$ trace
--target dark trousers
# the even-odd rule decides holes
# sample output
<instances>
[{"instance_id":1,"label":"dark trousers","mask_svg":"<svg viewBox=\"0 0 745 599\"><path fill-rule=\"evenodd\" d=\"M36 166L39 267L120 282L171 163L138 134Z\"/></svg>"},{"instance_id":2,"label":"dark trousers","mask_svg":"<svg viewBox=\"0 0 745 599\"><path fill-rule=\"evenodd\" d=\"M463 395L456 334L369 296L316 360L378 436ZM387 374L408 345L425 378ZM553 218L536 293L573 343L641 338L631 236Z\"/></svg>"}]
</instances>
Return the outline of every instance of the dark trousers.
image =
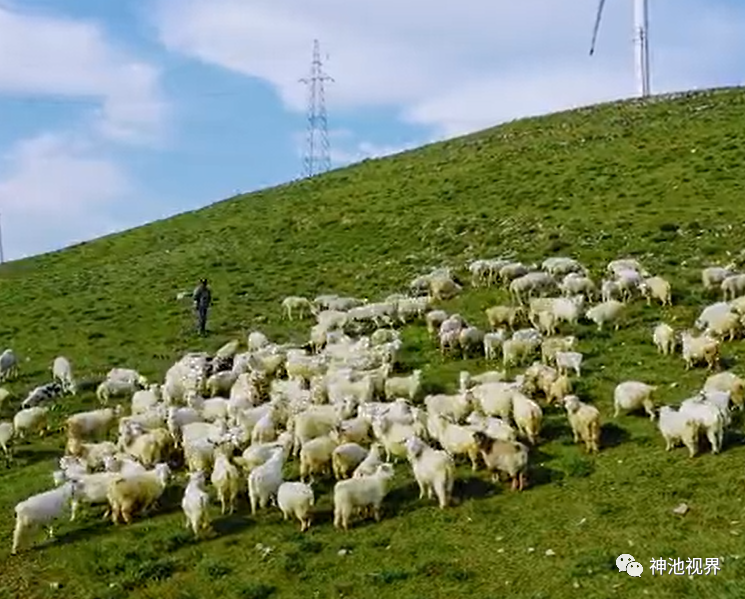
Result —
<instances>
[{"instance_id":1,"label":"dark trousers","mask_svg":"<svg viewBox=\"0 0 745 599\"><path fill-rule=\"evenodd\" d=\"M196 308L197 324L197 329L200 334L205 334L206 330L206 325L208 310L205 306L205 308Z\"/></svg>"}]
</instances>

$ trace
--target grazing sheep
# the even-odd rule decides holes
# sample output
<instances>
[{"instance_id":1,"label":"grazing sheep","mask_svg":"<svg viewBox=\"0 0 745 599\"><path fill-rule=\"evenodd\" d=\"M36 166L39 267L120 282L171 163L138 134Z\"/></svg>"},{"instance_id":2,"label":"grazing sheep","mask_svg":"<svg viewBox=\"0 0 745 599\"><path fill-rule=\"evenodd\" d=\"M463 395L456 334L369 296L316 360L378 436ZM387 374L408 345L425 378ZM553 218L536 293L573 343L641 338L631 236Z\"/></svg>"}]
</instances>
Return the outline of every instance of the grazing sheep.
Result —
<instances>
[{"instance_id":1,"label":"grazing sheep","mask_svg":"<svg viewBox=\"0 0 745 599\"><path fill-rule=\"evenodd\" d=\"M290 516L295 516L300 522L300 528L301 532L308 530L311 525L313 507L315 502L313 490L311 486L302 482L283 482L280 486L277 492L277 505L283 514L284 520L288 520Z\"/></svg>"},{"instance_id":2,"label":"grazing sheep","mask_svg":"<svg viewBox=\"0 0 745 599\"><path fill-rule=\"evenodd\" d=\"M439 310L434 310L426 313L425 319L427 330L430 336L436 336L438 333L442 324L448 317L447 311Z\"/></svg>"},{"instance_id":3,"label":"grazing sheep","mask_svg":"<svg viewBox=\"0 0 745 599\"><path fill-rule=\"evenodd\" d=\"M342 528L347 532L352 515L360 511L371 511L376 521L380 521L382 503L390 488L394 473L394 467L388 463L383 463L378 466L374 474L362 476L337 482L334 488L334 527Z\"/></svg>"},{"instance_id":4,"label":"grazing sheep","mask_svg":"<svg viewBox=\"0 0 745 599\"><path fill-rule=\"evenodd\" d=\"M555 353L555 361L560 374L563 375L567 373L571 369L574 371L577 377L581 377L581 366L583 359L583 355L578 352L566 352L560 351Z\"/></svg>"},{"instance_id":5,"label":"grazing sheep","mask_svg":"<svg viewBox=\"0 0 745 599\"><path fill-rule=\"evenodd\" d=\"M706 335L694 337L687 331L681 335L682 347L682 354L687 370L691 368L697 363L702 361L706 362L708 370L712 370L719 365L720 353L720 344L718 340Z\"/></svg>"},{"instance_id":6,"label":"grazing sheep","mask_svg":"<svg viewBox=\"0 0 745 599\"><path fill-rule=\"evenodd\" d=\"M643 283L640 286L640 290L647 301L647 305L651 305L651 300L654 299L659 301L663 306L672 304L671 284L662 277L656 276L645 279Z\"/></svg>"},{"instance_id":7,"label":"grazing sheep","mask_svg":"<svg viewBox=\"0 0 745 599\"><path fill-rule=\"evenodd\" d=\"M597 325L597 330L602 331L604 325L613 323L615 330L618 330L620 325L620 319L624 313L625 307L623 303L616 300L608 300L589 309L586 313L586 317Z\"/></svg>"},{"instance_id":8,"label":"grazing sheep","mask_svg":"<svg viewBox=\"0 0 745 599\"><path fill-rule=\"evenodd\" d=\"M292 321L294 316L301 318L309 316L314 312L313 304L307 298L300 296L287 296L282 302L282 306L285 318Z\"/></svg>"},{"instance_id":9,"label":"grazing sheep","mask_svg":"<svg viewBox=\"0 0 745 599\"><path fill-rule=\"evenodd\" d=\"M655 328L653 334L653 342L661 354L668 355L674 353L676 345L676 341L674 329L669 325L665 323L660 323Z\"/></svg>"},{"instance_id":10,"label":"grazing sheep","mask_svg":"<svg viewBox=\"0 0 745 599\"><path fill-rule=\"evenodd\" d=\"M691 458L696 455L698 448L699 425L697 420L689 414L684 411L677 411L668 406L661 406L659 413L658 427L666 443L666 451L673 449L678 442L682 442L689 452Z\"/></svg>"},{"instance_id":11,"label":"grazing sheep","mask_svg":"<svg viewBox=\"0 0 745 599\"><path fill-rule=\"evenodd\" d=\"M34 407L61 396L63 392L63 388L61 384L57 382L52 382L38 386L31 391L21 404L21 408L24 409Z\"/></svg>"},{"instance_id":12,"label":"grazing sheep","mask_svg":"<svg viewBox=\"0 0 745 599\"><path fill-rule=\"evenodd\" d=\"M72 395L76 395L77 391L77 386L72 373L72 367L70 362L65 356L57 356L53 362L52 367L52 374L54 382L56 382L60 384L63 391Z\"/></svg>"},{"instance_id":13,"label":"grazing sheep","mask_svg":"<svg viewBox=\"0 0 745 599\"><path fill-rule=\"evenodd\" d=\"M594 406L581 402L576 395L570 395L564 398L564 405L573 434L574 442L577 443L581 441L585 443L587 451L591 453L599 451L600 433L601 433L600 414L599 410Z\"/></svg>"},{"instance_id":14,"label":"grazing sheep","mask_svg":"<svg viewBox=\"0 0 745 599\"><path fill-rule=\"evenodd\" d=\"M723 442L725 421L724 415L718 406L708 401L700 395L682 401L679 412L686 415L694 420L698 423L699 431L705 433L710 444L712 453L717 454L721 451Z\"/></svg>"},{"instance_id":15,"label":"grazing sheep","mask_svg":"<svg viewBox=\"0 0 745 599\"><path fill-rule=\"evenodd\" d=\"M614 418L618 417L622 411L629 412L639 409L643 407L653 422L655 418L654 405L651 397L658 387L637 381L626 381L617 385L614 390Z\"/></svg>"},{"instance_id":16,"label":"grazing sheep","mask_svg":"<svg viewBox=\"0 0 745 599\"><path fill-rule=\"evenodd\" d=\"M475 432L474 437L487 470L492 473L494 482L498 482L500 473L506 473L511 481L512 490L522 491L526 483L529 451L527 446L517 441L512 442L492 439L482 432Z\"/></svg>"},{"instance_id":17,"label":"grazing sheep","mask_svg":"<svg viewBox=\"0 0 745 599\"><path fill-rule=\"evenodd\" d=\"M20 410L15 415L13 421L13 426L17 436L23 439L30 433L37 432L42 437L47 429L47 419L49 408L44 406L38 406Z\"/></svg>"},{"instance_id":18,"label":"grazing sheep","mask_svg":"<svg viewBox=\"0 0 745 599\"><path fill-rule=\"evenodd\" d=\"M502 325L506 325L513 329L523 317L525 310L521 307L504 306L498 305L486 309L485 312L491 330L495 330Z\"/></svg>"}]
</instances>

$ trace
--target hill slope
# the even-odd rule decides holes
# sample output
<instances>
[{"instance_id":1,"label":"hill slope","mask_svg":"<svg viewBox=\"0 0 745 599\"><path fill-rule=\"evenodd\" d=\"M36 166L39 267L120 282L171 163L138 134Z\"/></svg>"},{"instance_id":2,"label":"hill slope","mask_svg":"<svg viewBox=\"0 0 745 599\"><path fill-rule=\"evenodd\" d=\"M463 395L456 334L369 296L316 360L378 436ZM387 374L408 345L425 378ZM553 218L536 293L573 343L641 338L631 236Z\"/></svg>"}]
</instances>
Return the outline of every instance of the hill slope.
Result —
<instances>
[{"instance_id":1,"label":"hill slope","mask_svg":"<svg viewBox=\"0 0 745 599\"><path fill-rule=\"evenodd\" d=\"M632 326L616 334L597 334L584 324L577 331L589 366L580 388L610 419L612 386L626 378L681 385L676 390L666 385L661 399L676 402L703 382L704 372L685 372L680 357L658 358L649 342L649 328L660 318L687 326L705 301L700 288L700 266L736 258L745 240L742 218L745 175L745 96L741 88L601 106L521 121L385 159L366 162L312 179L228 200L200 210L58 252L0 267L0 341L24 357L22 378L8 387L20 394L46 379L54 356L69 355L81 377L92 377L116 366L131 366L158 378L184 350L213 349L249 328L260 328L279 340L304 341L310 323L292 326L280 321L279 303L285 295L314 295L327 292L379 298L399 290L424 268L509 253L529 262L556 254L575 256L598 272L609 259L631 254L674 283L676 308L634 307ZM463 504L444 513L416 498L404 466L385 521L341 535L325 520L303 538L275 513L246 518L244 511L215 525L222 534L215 540L193 545L184 533L178 493L168 498L166 512L119 531L89 515L82 523L60 525L58 542L6 561L10 540L1 545L0 597L98 597L200 597L212 590L229 597L277 597L403 597L464 595L562 598L582 590L586 597L640 596L643 588L658 597L736 597L745 592L744 569L727 557L718 576L650 578L650 558L730 556L738 553L741 505L743 447L736 446L720 456L705 455L689 463L677 452L666 454L653 424L633 415L605 428L609 448L593 459L571 444L562 413L548 415L547 444L540 446L535 486L518 497L502 492L478 499L485 486L474 479L458 488ZM47 487L63 441L57 436L19 449L16 465L0 473L0 537L10 539L14 503ZM485 369L483 361L441 360L419 326L405 329L405 367L423 367L428 388L453 389L459 369ZM216 299L207 340L194 339L189 305L175 301L177 291L190 290L201 275L210 277ZM501 290L472 290L446 305L483 324L483 307L507 299ZM636 581L614 571L615 556L628 550L645 565L645 575ZM59 416L96 402L89 392L62 409ZM683 499L695 508L680 522L669 511ZM276 549L264 562L254 548L259 541ZM741 342L727 344L728 356L740 356ZM49 582L61 582L63 591L49 590Z\"/></svg>"}]
</instances>

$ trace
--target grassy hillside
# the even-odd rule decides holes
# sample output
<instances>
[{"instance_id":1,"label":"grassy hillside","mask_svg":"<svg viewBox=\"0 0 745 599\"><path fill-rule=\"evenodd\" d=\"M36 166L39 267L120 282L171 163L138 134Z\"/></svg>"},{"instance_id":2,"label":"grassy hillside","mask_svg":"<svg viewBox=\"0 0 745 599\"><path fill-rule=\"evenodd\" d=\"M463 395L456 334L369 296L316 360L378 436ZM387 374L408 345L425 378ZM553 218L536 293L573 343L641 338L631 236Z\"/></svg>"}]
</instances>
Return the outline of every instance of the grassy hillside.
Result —
<instances>
[{"instance_id":1,"label":"grassy hillside","mask_svg":"<svg viewBox=\"0 0 745 599\"><path fill-rule=\"evenodd\" d=\"M617 333L598 333L586 324L576 328L587 369L579 388L583 397L599 406L605 421L603 452L591 458L573 444L562 412L546 410L546 440L533 455L532 486L520 495L496 488L462 467L457 506L443 512L417 497L407 465L401 465L381 524L361 524L347 534L335 532L329 521L329 485L319 487L321 516L309 533L302 535L275 510L249 517L245 504L231 518L217 518L215 539L194 544L183 527L179 490L170 491L159 514L116 529L91 509L79 523L61 523L57 541L10 558L14 503L48 487L63 441L60 435L18 447L15 464L0 472L0 598L197 598L212 595L248 599L300 597L374 599L475 596L560 599L570 597L736 598L745 595L745 560L741 560L745 448L740 434L729 433L724 454L687 460L683 449L668 454L654 425L640 415L612 419L612 388L623 379L636 379L662 385L661 400L677 403L704 382L704 370L685 372L680 356L658 357L650 343L650 328L660 319L686 327L707 301L700 284L700 267L742 258L745 199L745 96L740 88L596 107L517 122L381 160L368 161L317 178L235 198L141 228L0 268L0 345L13 348L23 359L21 378L8 387L20 396L47 378L52 359L60 353L71 357L79 377L93 379L114 366L130 366L158 379L185 350L214 349L232 337L258 327L277 340L304 341L310 325L281 322L279 303L284 296L336 293L379 298L402 289L412 277L430 267L507 254L529 261L570 254L590 266L596 279L607 260L631 254L674 283L674 308L634 305L628 325ZM421 366L429 389L454 390L459 369L486 370L483 360L442 360L420 326L404 329L406 371ZM189 305L175 301L177 291L191 289L202 275L211 279L216 300L205 340L192 336ZM650 558L723 557L718 576L650 576ZM445 305L484 325L483 308L507 300L504 291L472 289ZM615 557L628 551L646 567L639 580L615 571ZM96 402L88 390L56 412L56 419ZM725 343L725 354L742 375L743 342ZM683 519L670 512L682 500L692 507ZM12 417L18 399L3 408L1 418ZM256 543L274 548L264 558Z\"/></svg>"}]
</instances>

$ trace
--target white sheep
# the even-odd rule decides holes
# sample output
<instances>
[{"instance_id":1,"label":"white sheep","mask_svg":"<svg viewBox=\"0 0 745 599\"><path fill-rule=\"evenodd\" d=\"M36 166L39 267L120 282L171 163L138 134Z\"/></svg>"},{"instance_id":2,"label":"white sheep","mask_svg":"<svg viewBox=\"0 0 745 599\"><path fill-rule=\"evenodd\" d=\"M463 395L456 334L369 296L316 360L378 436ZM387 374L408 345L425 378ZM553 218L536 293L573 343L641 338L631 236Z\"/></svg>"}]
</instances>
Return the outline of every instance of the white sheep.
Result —
<instances>
[{"instance_id":1,"label":"white sheep","mask_svg":"<svg viewBox=\"0 0 745 599\"><path fill-rule=\"evenodd\" d=\"M629 412L639 409L643 407L653 422L655 418L654 405L652 398L652 394L656 391L658 387L637 381L625 381L617 385L614 390L614 418L618 417L622 411Z\"/></svg>"},{"instance_id":2,"label":"white sheep","mask_svg":"<svg viewBox=\"0 0 745 599\"><path fill-rule=\"evenodd\" d=\"M0 356L0 381L9 380L18 377L18 358L12 349L5 349Z\"/></svg>"},{"instance_id":3,"label":"white sheep","mask_svg":"<svg viewBox=\"0 0 745 599\"><path fill-rule=\"evenodd\" d=\"M733 404L741 409L745 398L745 380L729 371L724 371L708 377L703 387L703 391L724 391L729 393Z\"/></svg>"},{"instance_id":4,"label":"white sheep","mask_svg":"<svg viewBox=\"0 0 745 599\"><path fill-rule=\"evenodd\" d=\"M679 413L684 414L697 422L700 430L705 433L710 444L713 455L719 453L722 448L724 433L725 419L720 408L716 405L708 401L699 395L685 400L680 405Z\"/></svg>"},{"instance_id":5,"label":"white sheep","mask_svg":"<svg viewBox=\"0 0 745 599\"><path fill-rule=\"evenodd\" d=\"M474 431L468 427L455 424L451 422L446 418L438 414L432 414L428 417L432 423L431 427L436 434L432 435L437 439L444 450L454 456L467 455L471 462L473 472L478 469L478 448L474 440Z\"/></svg>"},{"instance_id":6,"label":"white sheep","mask_svg":"<svg viewBox=\"0 0 745 599\"><path fill-rule=\"evenodd\" d=\"M722 281L720 287L722 291L724 301L728 301L728 299L733 299L744 294L745 294L745 274L731 274Z\"/></svg>"},{"instance_id":7,"label":"white sheep","mask_svg":"<svg viewBox=\"0 0 745 599\"><path fill-rule=\"evenodd\" d=\"M391 377L385 381L385 397L390 400L396 397L406 397L410 400L413 401L421 390L422 382L422 371L418 369L412 372L409 376L399 377Z\"/></svg>"},{"instance_id":8,"label":"white sheep","mask_svg":"<svg viewBox=\"0 0 745 599\"><path fill-rule=\"evenodd\" d=\"M57 356L53 362L52 367L52 372L53 380L59 383L62 387L63 391L72 395L76 395L77 391L77 385L72 373L72 367L70 362L65 356Z\"/></svg>"},{"instance_id":9,"label":"white sheep","mask_svg":"<svg viewBox=\"0 0 745 599\"><path fill-rule=\"evenodd\" d=\"M564 406L566 410L568 419L572 430L575 443L584 442L588 452L599 452L599 447L601 430L600 413L596 407L580 401L576 395L570 395L564 398Z\"/></svg>"},{"instance_id":10,"label":"white sheep","mask_svg":"<svg viewBox=\"0 0 745 599\"><path fill-rule=\"evenodd\" d=\"M560 374L566 374L570 369L574 371L577 377L581 377L581 366L583 359L583 354L571 351L569 352L563 351L555 352L555 361Z\"/></svg>"},{"instance_id":11,"label":"white sheep","mask_svg":"<svg viewBox=\"0 0 745 599\"><path fill-rule=\"evenodd\" d=\"M161 394L160 393L160 385L156 384L152 384L146 389L136 391L133 395L131 401L131 411L132 415L136 415L145 413L159 403Z\"/></svg>"},{"instance_id":12,"label":"white sheep","mask_svg":"<svg viewBox=\"0 0 745 599\"><path fill-rule=\"evenodd\" d=\"M12 422L2 421L0 424L0 446L7 460L11 458L11 443L15 433L15 432Z\"/></svg>"},{"instance_id":13,"label":"white sheep","mask_svg":"<svg viewBox=\"0 0 745 599\"><path fill-rule=\"evenodd\" d=\"M182 499L181 506L186 518L185 527L190 528L197 539L202 533L210 529L209 504L210 500L209 495L205 489L206 481L205 473L201 471L191 473Z\"/></svg>"},{"instance_id":14,"label":"white sheep","mask_svg":"<svg viewBox=\"0 0 745 599\"><path fill-rule=\"evenodd\" d=\"M720 287L724 280L729 276L734 275L734 263L725 267L717 267L719 266L708 267L702 270L701 276L702 284L707 291Z\"/></svg>"},{"instance_id":15,"label":"white sheep","mask_svg":"<svg viewBox=\"0 0 745 599\"><path fill-rule=\"evenodd\" d=\"M671 285L667 280L658 276L646 278L640 286L641 293L645 297L649 306L652 299L658 300L663 305L672 305Z\"/></svg>"},{"instance_id":16,"label":"white sheep","mask_svg":"<svg viewBox=\"0 0 745 599\"><path fill-rule=\"evenodd\" d=\"M616 300L608 300L589 309L586 313L586 317L591 321L597 325L598 332L607 324L613 323L615 330L619 330L620 320L624 312L625 307L623 303Z\"/></svg>"},{"instance_id":17,"label":"white sheep","mask_svg":"<svg viewBox=\"0 0 745 599\"><path fill-rule=\"evenodd\" d=\"M502 325L506 325L513 329L524 315L524 308L517 306L517 307L497 305L486 309L485 314L490 327L493 331Z\"/></svg>"},{"instance_id":18,"label":"white sheep","mask_svg":"<svg viewBox=\"0 0 745 599\"><path fill-rule=\"evenodd\" d=\"M117 525L122 517L126 524L131 523L133 513L138 507L143 511L148 510L162 495L167 485L171 472L169 466L163 462L144 473L128 475L120 475L110 482L107 493L113 523Z\"/></svg>"},{"instance_id":19,"label":"white sheep","mask_svg":"<svg viewBox=\"0 0 745 599\"><path fill-rule=\"evenodd\" d=\"M448 318L448 314L443 310L432 310L425 315L425 320L428 332L430 336L434 336L438 334L440 327L444 321Z\"/></svg>"},{"instance_id":20,"label":"white sheep","mask_svg":"<svg viewBox=\"0 0 745 599\"><path fill-rule=\"evenodd\" d=\"M734 340L741 331L740 315L734 312L722 313L710 318L708 326L704 332L705 335L730 340Z\"/></svg>"},{"instance_id":21,"label":"white sheep","mask_svg":"<svg viewBox=\"0 0 745 599\"><path fill-rule=\"evenodd\" d=\"M698 449L698 444L699 424L695 417L684 411L677 411L669 406L661 406L659 413L658 427L666 443L666 451L673 449L678 442L682 442L689 452L689 457L694 457Z\"/></svg>"},{"instance_id":22,"label":"white sheep","mask_svg":"<svg viewBox=\"0 0 745 599\"><path fill-rule=\"evenodd\" d=\"M229 394L239 375L233 371L220 371L210 375L206 381L206 385L207 391L210 397L215 397L222 394Z\"/></svg>"},{"instance_id":23,"label":"white sheep","mask_svg":"<svg viewBox=\"0 0 745 599\"><path fill-rule=\"evenodd\" d=\"M698 337L694 337L687 331L681 334L682 350L682 356L685 362L686 371L699 362L705 361L709 370L718 366L720 357L720 344L718 340L707 335L703 335Z\"/></svg>"},{"instance_id":24,"label":"white sheep","mask_svg":"<svg viewBox=\"0 0 745 599\"><path fill-rule=\"evenodd\" d=\"M313 305L308 298L300 296L289 296L283 299L282 304L284 315L288 320L293 320L293 316L301 318L309 316L314 312Z\"/></svg>"},{"instance_id":25,"label":"white sheep","mask_svg":"<svg viewBox=\"0 0 745 599\"><path fill-rule=\"evenodd\" d=\"M674 329L669 325L665 323L660 323L655 328L653 332L653 342L660 353L667 355L674 353L676 345L676 341Z\"/></svg>"},{"instance_id":26,"label":"white sheep","mask_svg":"<svg viewBox=\"0 0 745 599\"><path fill-rule=\"evenodd\" d=\"M353 474L353 478L357 478L374 474L380 464L384 463L382 459L382 455L383 445L378 442L373 442L367 455L355 470Z\"/></svg>"},{"instance_id":27,"label":"white sheep","mask_svg":"<svg viewBox=\"0 0 745 599\"><path fill-rule=\"evenodd\" d=\"M461 350L463 359L474 353L481 354L483 350L484 338L484 332L475 327L464 327L459 333L458 340L458 344Z\"/></svg>"},{"instance_id":28,"label":"white sheep","mask_svg":"<svg viewBox=\"0 0 745 599\"><path fill-rule=\"evenodd\" d=\"M502 346L507 337L507 331L504 329L500 329L496 331L484 334L483 341L484 354L487 360L495 360L497 359Z\"/></svg>"},{"instance_id":29,"label":"white sheep","mask_svg":"<svg viewBox=\"0 0 745 599\"><path fill-rule=\"evenodd\" d=\"M301 532L308 530L311 524L313 507L315 502L313 490L311 486L302 482L283 482L279 487L277 494L277 505L282 512L285 520L288 520L290 516L295 516L300 522L301 528Z\"/></svg>"},{"instance_id":30,"label":"white sheep","mask_svg":"<svg viewBox=\"0 0 745 599\"><path fill-rule=\"evenodd\" d=\"M512 395L512 414L516 425L521 434L523 434L531 445L536 445L541 428L543 413L538 403L519 392Z\"/></svg>"},{"instance_id":31,"label":"white sheep","mask_svg":"<svg viewBox=\"0 0 745 599\"><path fill-rule=\"evenodd\" d=\"M374 474L337 482L334 488L334 527L347 530L352 516L359 511L371 511L376 521L380 521L382 503L389 490L394 474L394 467L387 462L379 465Z\"/></svg>"},{"instance_id":32,"label":"white sheep","mask_svg":"<svg viewBox=\"0 0 745 599\"><path fill-rule=\"evenodd\" d=\"M252 515L255 515L257 508L265 508L271 499L275 499L279 488L283 481L283 476L282 472L285 461L285 454L281 448L276 450L272 456L264 463L252 470L248 477L248 491Z\"/></svg>"},{"instance_id":33,"label":"white sheep","mask_svg":"<svg viewBox=\"0 0 745 599\"><path fill-rule=\"evenodd\" d=\"M494 439L506 441L515 441L517 437L515 429L502 419L494 417L485 416L475 411L466 417L466 422L472 430L479 431Z\"/></svg>"},{"instance_id":34,"label":"white sheep","mask_svg":"<svg viewBox=\"0 0 745 599\"><path fill-rule=\"evenodd\" d=\"M356 443L351 443L347 442L340 445L334 448L332 454L332 464L334 476L337 480L348 478L353 471L364 461L368 454L368 450Z\"/></svg>"},{"instance_id":35,"label":"white sheep","mask_svg":"<svg viewBox=\"0 0 745 599\"><path fill-rule=\"evenodd\" d=\"M241 483L241 477L238 468L231 462L226 448L222 446L215 449L213 470L211 474L211 482L217 491L218 497L221 504L221 513L225 515L227 507L229 509L228 513L233 514L235 507L235 502L239 492Z\"/></svg>"},{"instance_id":36,"label":"white sheep","mask_svg":"<svg viewBox=\"0 0 745 599\"><path fill-rule=\"evenodd\" d=\"M426 494L428 499L432 499L434 494L437 498L441 509L447 507L451 501L455 477L455 464L453 458L446 451L433 449L418 437L414 436L409 438L406 443L407 456L420 491L420 500Z\"/></svg>"},{"instance_id":37,"label":"white sheep","mask_svg":"<svg viewBox=\"0 0 745 599\"><path fill-rule=\"evenodd\" d=\"M42 525L47 525L48 536L53 539L54 533L52 522L61 516L64 510L75 496L80 492L80 483L76 481L69 481L51 490L34 495L18 503L15 508L16 522L13 537L11 554L15 555L21 549L30 533Z\"/></svg>"},{"instance_id":38,"label":"white sheep","mask_svg":"<svg viewBox=\"0 0 745 599\"><path fill-rule=\"evenodd\" d=\"M37 406L20 410L14 415L13 426L17 436L24 439L28 433L37 432L42 436L47 428L47 420L49 408L45 406Z\"/></svg>"}]
</instances>

